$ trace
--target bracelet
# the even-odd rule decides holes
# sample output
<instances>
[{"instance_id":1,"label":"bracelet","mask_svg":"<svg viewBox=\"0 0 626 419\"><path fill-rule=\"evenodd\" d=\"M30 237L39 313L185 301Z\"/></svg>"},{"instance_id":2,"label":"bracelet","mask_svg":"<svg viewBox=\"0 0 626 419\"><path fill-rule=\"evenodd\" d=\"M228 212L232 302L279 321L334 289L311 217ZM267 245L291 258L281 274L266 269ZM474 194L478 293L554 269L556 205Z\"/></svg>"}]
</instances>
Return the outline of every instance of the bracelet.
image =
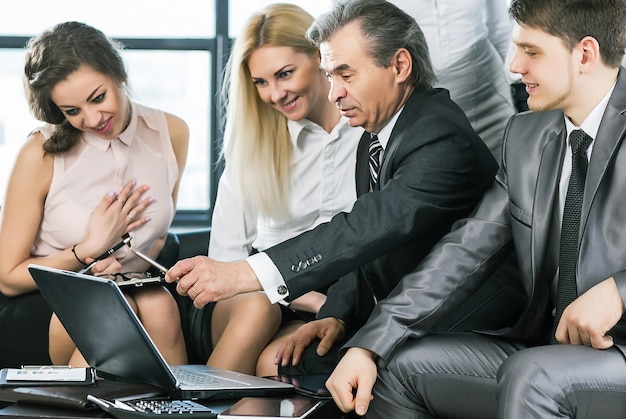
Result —
<instances>
[{"instance_id":1,"label":"bracelet","mask_svg":"<svg viewBox=\"0 0 626 419\"><path fill-rule=\"evenodd\" d=\"M72 252L77 261L83 265L83 266L87 266L87 263L86 263L77 256L75 249L77 245L76 243L71 249Z\"/></svg>"}]
</instances>

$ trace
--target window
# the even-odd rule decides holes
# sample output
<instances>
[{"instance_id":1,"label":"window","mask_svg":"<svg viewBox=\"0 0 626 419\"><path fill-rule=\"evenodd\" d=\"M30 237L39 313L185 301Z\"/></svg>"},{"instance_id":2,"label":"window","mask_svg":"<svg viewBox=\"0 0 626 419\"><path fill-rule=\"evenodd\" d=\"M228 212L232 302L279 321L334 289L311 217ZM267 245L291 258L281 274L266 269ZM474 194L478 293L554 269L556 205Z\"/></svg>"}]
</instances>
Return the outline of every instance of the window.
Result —
<instances>
[{"instance_id":1,"label":"window","mask_svg":"<svg viewBox=\"0 0 626 419\"><path fill-rule=\"evenodd\" d=\"M229 13L229 37L234 38L240 33L243 26L251 13L262 8L267 5L278 2L283 2L276 0L229 0L229 10L233 11L244 10L250 11L247 13ZM285 2L298 5L315 17L330 9L333 0L293 0Z\"/></svg>"},{"instance_id":2,"label":"window","mask_svg":"<svg viewBox=\"0 0 626 419\"><path fill-rule=\"evenodd\" d=\"M59 22L73 20L82 21L99 29L109 36L120 40L126 47L122 54L128 70L132 98L138 102L178 115L188 123L190 128L189 156L179 191L178 209L174 225L209 225L220 169L217 159L221 140L219 129L216 95L228 51L230 39L236 36L250 13L274 1L229 0L110 0L95 12L91 2L73 2L60 4L46 0L32 0L28 2L15 3L0 15L0 99L0 203L4 201L6 186L16 155L31 130L41 124L31 116L24 98L22 75L25 44L30 37ZM332 0L302 0L292 1L316 16L330 7ZM228 14L228 10L249 12Z\"/></svg>"}]
</instances>

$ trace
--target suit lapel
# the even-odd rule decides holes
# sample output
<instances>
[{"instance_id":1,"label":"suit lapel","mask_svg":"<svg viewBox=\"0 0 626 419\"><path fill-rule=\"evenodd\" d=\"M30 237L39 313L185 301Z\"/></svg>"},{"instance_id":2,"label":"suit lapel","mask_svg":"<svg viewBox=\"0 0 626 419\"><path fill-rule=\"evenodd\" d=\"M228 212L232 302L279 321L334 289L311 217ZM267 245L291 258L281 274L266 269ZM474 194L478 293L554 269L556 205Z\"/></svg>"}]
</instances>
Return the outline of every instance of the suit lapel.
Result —
<instances>
[{"instance_id":1,"label":"suit lapel","mask_svg":"<svg viewBox=\"0 0 626 419\"><path fill-rule=\"evenodd\" d=\"M620 72L620 76L612 97L609 101L607 108L602 118L601 124L594 143L586 179L584 196L581 213L581 219L585 221L581 223L581 230L579 236L582 238L592 204L601 182L612 160L614 155L620 146L626 130L626 118L623 113L626 112L626 96L624 92L626 89L626 75L621 76L624 73Z\"/></svg>"},{"instance_id":2,"label":"suit lapel","mask_svg":"<svg viewBox=\"0 0 626 419\"><path fill-rule=\"evenodd\" d=\"M369 152L368 150L371 137L369 132L364 132L360 140L357 150L356 166L355 171L356 190L357 198L369 191Z\"/></svg>"},{"instance_id":3,"label":"suit lapel","mask_svg":"<svg viewBox=\"0 0 626 419\"><path fill-rule=\"evenodd\" d=\"M533 256L532 269L535 278L540 278L545 275L554 275L558 261L558 249L550 249L549 244L555 242L550 240L551 228L555 210L558 204L557 193L565 146L565 136L564 127L559 131L554 131L548 134L548 141L543 150L539 167L533 206L533 226L532 230Z\"/></svg>"},{"instance_id":4,"label":"suit lapel","mask_svg":"<svg viewBox=\"0 0 626 419\"><path fill-rule=\"evenodd\" d=\"M412 92L404 106L393 128L387 145L383 153L383 157L377 184L379 189L387 183L390 171L389 164L393 160L393 156L401 143L403 138L406 134L406 128L416 117L414 114L416 109L426 100L427 94L423 90L419 89ZM411 135L417 135L414 131Z\"/></svg>"},{"instance_id":5,"label":"suit lapel","mask_svg":"<svg viewBox=\"0 0 626 419\"><path fill-rule=\"evenodd\" d=\"M585 185L585 191L581 213L582 219L586 221L594 198L598 190L601 181L608 167L612 160L612 157L619 147L622 141L626 126L626 119L621 115L617 115L610 116L607 108L605 115L606 121L601 124L601 128L594 143ZM581 223L581 238L584 227L585 223Z\"/></svg>"}]
</instances>

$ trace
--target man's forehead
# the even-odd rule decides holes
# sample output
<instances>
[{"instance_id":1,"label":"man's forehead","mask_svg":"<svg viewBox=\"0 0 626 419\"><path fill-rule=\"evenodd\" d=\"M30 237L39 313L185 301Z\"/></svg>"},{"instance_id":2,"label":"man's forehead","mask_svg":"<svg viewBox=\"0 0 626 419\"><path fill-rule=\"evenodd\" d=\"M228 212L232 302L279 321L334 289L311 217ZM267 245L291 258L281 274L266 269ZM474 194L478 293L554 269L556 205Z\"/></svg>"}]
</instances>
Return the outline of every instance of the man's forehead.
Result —
<instances>
[{"instance_id":1,"label":"man's forehead","mask_svg":"<svg viewBox=\"0 0 626 419\"><path fill-rule=\"evenodd\" d=\"M350 42L345 42L345 40L338 37L332 37L327 41L320 43L320 55L321 61L320 66L328 72L353 68L358 64L362 64L362 61L368 59L364 55L361 49L361 43L354 39Z\"/></svg>"},{"instance_id":2,"label":"man's forehead","mask_svg":"<svg viewBox=\"0 0 626 419\"><path fill-rule=\"evenodd\" d=\"M326 59L331 55L332 47L330 44L330 41L325 41L321 43L320 42L319 48L322 59L326 58Z\"/></svg>"},{"instance_id":3,"label":"man's forehead","mask_svg":"<svg viewBox=\"0 0 626 419\"><path fill-rule=\"evenodd\" d=\"M512 33L512 42L518 46L524 48L545 48L551 46L560 46L564 45L562 40L556 36L548 33L541 29L516 23L513 28Z\"/></svg>"},{"instance_id":4,"label":"man's forehead","mask_svg":"<svg viewBox=\"0 0 626 419\"><path fill-rule=\"evenodd\" d=\"M335 71L338 66L345 66L345 64L341 62L346 60L345 54L339 49L335 48L331 41L325 41L320 44L320 54L321 60L320 64L321 68L328 72Z\"/></svg>"},{"instance_id":5,"label":"man's forehead","mask_svg":"<svg viewBox=\"0 0 626 419\"><path fill-rule=\"evenodd\" d=\"M344 60L348 57L360 54L363 46L363 35L360 28L359 22L355 21L347 24L336 31L326 40L320 43L320 54L323 60L327 61Z\"/></svg>"}]
</instances>

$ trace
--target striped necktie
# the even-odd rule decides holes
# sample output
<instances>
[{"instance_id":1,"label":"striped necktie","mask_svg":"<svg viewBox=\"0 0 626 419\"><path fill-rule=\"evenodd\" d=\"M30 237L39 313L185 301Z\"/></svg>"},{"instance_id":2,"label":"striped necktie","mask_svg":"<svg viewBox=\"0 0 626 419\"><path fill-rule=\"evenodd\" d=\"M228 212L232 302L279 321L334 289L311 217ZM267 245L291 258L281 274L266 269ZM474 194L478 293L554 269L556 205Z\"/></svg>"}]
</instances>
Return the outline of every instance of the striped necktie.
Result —
<instances>
[{"instance_id":1,"label":"striped necktie","mask_svg":"<svg viewBox=\"0 0 626 419\"><path fill-rule=\"evenodd\" d=\"M369 188L370 192L374 190L374 186L377 182L380 168L380 157L383 149L381 144L378 139L377 135L373 134L369 145L369 169L370 177Z\"/></svg>"}]
</instances>

